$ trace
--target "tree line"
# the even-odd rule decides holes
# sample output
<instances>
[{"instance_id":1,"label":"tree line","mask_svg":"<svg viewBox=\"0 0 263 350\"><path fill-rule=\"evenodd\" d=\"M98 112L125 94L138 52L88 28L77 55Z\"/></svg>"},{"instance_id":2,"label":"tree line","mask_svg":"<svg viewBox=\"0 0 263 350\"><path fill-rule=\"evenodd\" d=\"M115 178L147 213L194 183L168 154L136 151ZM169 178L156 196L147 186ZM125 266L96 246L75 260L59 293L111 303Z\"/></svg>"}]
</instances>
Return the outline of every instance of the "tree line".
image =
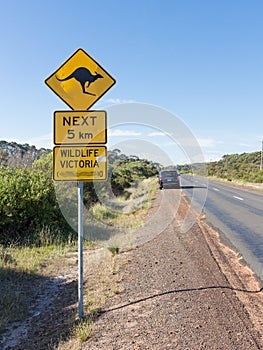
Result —
<instances>
[{"instance_id":1,"label":"tree line","mask_svg":"<svg viewBox=\"0 0 263 350\"><path fill-rule=\"evenodd\" d=\"M261 158L261 152L252 152L250 153L234 154L224 155L220 161L214 162L210 162L207 166L208 175L212 176L216 176L230 181L233 180L239 180L247 182L258 183L263 183L263 172L260 168Z\"/></svg>"},{"instance_id":2,"label":"tree line","mask_svg":"<svg viewBox=\"0 0 263 350\"><path fill-rule=\"evenodd\" d=\"M260 168L261 160L261 152L257 152L246 153L238 154L227 154L222 157L219 161L214 161L206 163L186 164L178 166L179 172L190 173L194 173L206 176L213 176L231 181L237 180L246 182L257 183L263 183L263 172Z\"/></svg>"}]
</instances>

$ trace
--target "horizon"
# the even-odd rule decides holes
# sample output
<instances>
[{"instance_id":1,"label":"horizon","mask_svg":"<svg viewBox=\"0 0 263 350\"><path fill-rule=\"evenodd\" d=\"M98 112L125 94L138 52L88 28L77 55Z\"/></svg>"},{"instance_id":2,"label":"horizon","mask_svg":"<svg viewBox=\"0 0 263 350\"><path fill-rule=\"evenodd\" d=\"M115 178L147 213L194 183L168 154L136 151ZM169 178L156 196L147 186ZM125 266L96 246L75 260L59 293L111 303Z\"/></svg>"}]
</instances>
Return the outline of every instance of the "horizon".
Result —
<instances>
[{"instance_id":1,"label":"horizon","mask_svg":"<svg viewBox=\"0 0 263 350\"><path fill-rule=\"evenodd\" d=\"M13 144L12 143L18 144L16 145L20 146L24 146L27 145L31 147L35 147L37 150L44 149L51 152L53 151L53 147L51 148L41 147L37 147L33 144L24 143L24 144L19 143L15 141L0 140L0 146L2 142ZM216 160L212 160L208 161L206 159L203 163L207 164L220 161L221 160L226 156L239 155L255 153L259 153L261 152L259 149L258 151L246 152L238 153L234 153L224 154L220 159ZM177 166L181 166L194 164L198 164L198 162L196 163L178 163L176 164L172 163L170 164L168 163L164 166L166 167ZM121 153L129 157L134 155L136 154L129 153L131 154L124 153L126 152L121 149L119 149ZM142 156L140 157L139 155L139 159L146 159L149 161L155 162L154 161L154 160L146 158ZM108 147L108 151L112 151L117 148L114 148L114 147L110 149ZM162 165L164 164L158 163Z\"/></svg>"}]
</instances>

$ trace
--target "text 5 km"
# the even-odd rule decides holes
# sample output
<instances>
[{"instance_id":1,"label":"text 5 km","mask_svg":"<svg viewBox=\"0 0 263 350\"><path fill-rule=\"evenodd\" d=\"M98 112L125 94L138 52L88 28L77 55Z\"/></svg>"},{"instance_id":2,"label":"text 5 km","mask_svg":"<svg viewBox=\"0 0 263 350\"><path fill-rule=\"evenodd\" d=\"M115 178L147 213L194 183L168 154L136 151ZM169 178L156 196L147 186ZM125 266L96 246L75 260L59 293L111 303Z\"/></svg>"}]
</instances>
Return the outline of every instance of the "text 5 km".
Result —
<instances>
[{"instance_id":1,"label":"text 5 km","mask_svg":"<svg viewBox=\"0 0 263 350\"><path fill-rule=\"evenodd\" d=\"M86 140L89 139L93 139L93 133L89 132L83 132L79 131L77 134L74 129L69 129L71 130L66 130L68 131L67 136L68 139L73 139L77 137L79 140L86 139Z\"/></svg>"}]
</instances>

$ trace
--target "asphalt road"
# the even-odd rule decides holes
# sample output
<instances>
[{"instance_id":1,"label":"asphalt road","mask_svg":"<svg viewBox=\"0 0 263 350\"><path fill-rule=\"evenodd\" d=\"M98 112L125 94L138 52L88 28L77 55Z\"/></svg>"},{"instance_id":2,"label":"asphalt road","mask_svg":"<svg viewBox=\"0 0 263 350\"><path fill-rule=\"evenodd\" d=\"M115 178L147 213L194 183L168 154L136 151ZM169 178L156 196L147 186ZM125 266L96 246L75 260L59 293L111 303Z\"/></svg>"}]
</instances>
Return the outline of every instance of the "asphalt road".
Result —
<instances>
[{"instance_id":1,"label":"asphalt road","mask_svg":"<svg viewBox=\"0 0 263 350\"><path fill-rule=\"evenodd\" d=\"M207 222L224 235L240 253L246 262L263 282L263 194L257 193L251 191L239 189L228 184L227 185L196 176L182 175L181 180L182 188L188 198L193 200L199 211L205 213Z\"/></svg>"}]
</instances>

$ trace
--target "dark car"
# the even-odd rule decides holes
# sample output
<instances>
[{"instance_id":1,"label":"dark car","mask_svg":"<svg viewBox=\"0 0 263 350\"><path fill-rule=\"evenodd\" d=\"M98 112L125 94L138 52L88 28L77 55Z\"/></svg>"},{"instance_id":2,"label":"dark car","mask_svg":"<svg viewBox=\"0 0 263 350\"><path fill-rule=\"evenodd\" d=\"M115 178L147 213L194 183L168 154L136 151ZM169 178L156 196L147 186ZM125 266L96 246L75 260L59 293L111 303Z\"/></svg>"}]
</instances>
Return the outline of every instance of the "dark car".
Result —
<instances>
[{"instance_id":1,"label":"dark car","mask_svg":"<svg viewBox=\"0 0 263 350\"><path fill-rule=\"evenodd\" d=\"M179 173L175 170L161 170L159 174L159 185L160 189L167 188L177 188L177 189L181 187L180 184L180 177Z\"/></svg>"}]
</instances>

